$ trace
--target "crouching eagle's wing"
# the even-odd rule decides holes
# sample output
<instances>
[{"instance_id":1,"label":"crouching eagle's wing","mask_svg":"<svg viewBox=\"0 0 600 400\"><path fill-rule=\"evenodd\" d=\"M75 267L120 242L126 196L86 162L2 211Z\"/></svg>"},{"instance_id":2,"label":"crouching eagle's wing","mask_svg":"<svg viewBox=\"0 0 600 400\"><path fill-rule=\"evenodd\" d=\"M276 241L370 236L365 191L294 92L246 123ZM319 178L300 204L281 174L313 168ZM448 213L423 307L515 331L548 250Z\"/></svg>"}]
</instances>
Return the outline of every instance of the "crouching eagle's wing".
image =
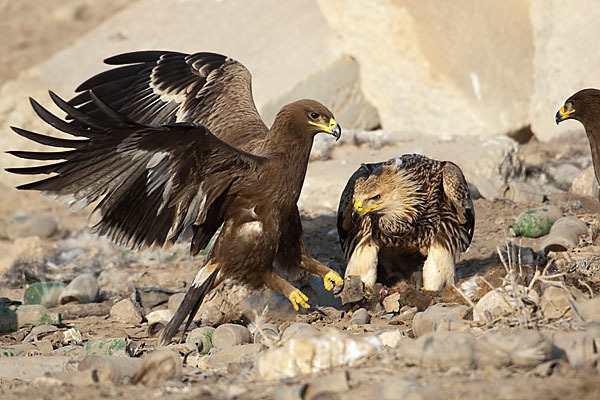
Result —
<instances>
[{"instance_id":1,"label":"crouching eagle's wing","mask_svg":"<svg viewBox=\"0 0 600 400\"><path fill-rule=\"evenodd\" d=\"M179 122L194 122L204 125L217 137L237 147L249 150L264 138L268 130L259 115L252 97L251 74L242 64L224 55L209 53L188 54L168 51L139 51L114 56L104 60L107 64L119 66L93 76L78 87L76 91L81 93L69 101L70 105L77 106L83 112L92 117L102 117L103 113L89 93L92 92L110 107L132 120L145 125L161 125Z\"/></svg>"},{"instance_id":2,"label":"crouching eagle's wing","mask_svg":"<svg viewBox=\"0 0 600 400\"><path fill-rule=\"evenodd\" d=\"M348 260L357 245L363 238L371 233L370 222L368 218L362 219L361 223L369 225L361 228L357 220L353 216L354 197L355 187L366 180L374 170L381 166L384 163L374 163L372 164L362 164L349 179L342 193L339 203L337 217L337 228L340 241L346 260Z\"/></svg>"},{"instance_id":3,"label":"crouching eagle's wing","mask_svg":"<svg viewBox=\"0 0 600 400\"><path fill-rule=\"evenodd\" d=\"M443 186L444 194L454 209L452 220L456 220L461 229L449 229L448 236L455 236L452 240L455 244L453 248L460 251L466 251L472 240L474 230L475 218L474 208L469 189L468 184L460 168L455 164L449 161L446 161L442 171L443 177Z\"/></svg>"},{"instance_id":4,"label":"crouching eagle's wing","mask_svg":"<svg viewBox=\"0 0 600 400\"><path fill-rule=\"evenodd\" d=\"M139 124L119 114L90 93L93 109L101 112L86 113L73 107L51 92L52 101L74 119L74 123L68 123L54 115L31 99L32 106L40 118L57 129L73 136L86 139L63 139L42 135L19 128L12 128L16 133L35 142L54 147L71 149L53 152L13 151L9 153L24 159L58 161L54 164L20 168L8 168L9 172L26 175L37 174L55 174L48 178L19 186L18 189L39 190L61 202L68 203L72 210L82 209L91 203L100 200L88 220L94 231L108 236L117 243L133 248L173 243L187 225L193 224L194 230L191 253L195 254L204 247L222 222L228 199L228 193L235 189L236 181L252 173L265 159L237 149L217 138L205 126L194 124L174 124L159 126L147 126Z\"/></svg>"}]
</instances>

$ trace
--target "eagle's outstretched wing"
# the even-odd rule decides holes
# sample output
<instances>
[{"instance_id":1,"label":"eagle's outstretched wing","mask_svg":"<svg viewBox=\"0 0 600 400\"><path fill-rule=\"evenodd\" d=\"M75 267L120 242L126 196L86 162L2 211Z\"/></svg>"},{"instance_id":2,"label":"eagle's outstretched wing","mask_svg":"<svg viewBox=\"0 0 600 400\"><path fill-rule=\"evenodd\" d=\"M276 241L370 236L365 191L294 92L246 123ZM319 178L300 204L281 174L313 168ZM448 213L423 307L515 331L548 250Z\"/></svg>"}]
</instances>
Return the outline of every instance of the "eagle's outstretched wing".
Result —
<instances>
[{"instance_id":1,"label":"eagle's outstretched wing","mask_svg":"<svg viewBox=\"0 0 600 400\"><path fill-rule=\"evenodd\" d=\"M194 122L204 125L217 137L235 146L246 150L255 147L255 143L262 140L268 131L258 113L252 97L251 76L248 70L240 63L223 55L211 53L188 54L166 51L139 51L110 57L104 61L108 64L120 66L96 75L81 84L75 91L83 92L69 101L70 105L79 106L81 111L93 117L100 116L102 112L90 96L90 90L110 107L134 121L146 125L162 125L178 122Z\"/></svg>"},{"instance_id":2,"label":"eagle's outstretched wing","mask_svg":"<svg viewBox=\"0 0 600 400\"><path fill-rule=\"evenodd\" d=\"M222 222L231 191L239 178L244 178L257 169L264 159L237 149L217 138L204 126L190 123L155 126L142 125L118 113L90 93L93 106L85 108L90 115L70 105L51 92L50 96L57 106L73 118L75 123L68 123L49 112L32 99L31 103L35 111L43 120L57 129L73 136L87 138L82 140L63 139L42 135L19 128L13 128L16 133L41 144L70 150L46 152L13 151L9 153L24 159L58 161L52 164L32 167L6 169L17 174L56 174L45 179L19 186L19 189L38 190L69 205L73 210L81 209L93 202L100 200L90 217L93 230L108 236L119 244L134 247L161 245L174 242L186 226L193 224L195 229L191 253L195 254L204 247Z\"/></svg>"}]
</instances>

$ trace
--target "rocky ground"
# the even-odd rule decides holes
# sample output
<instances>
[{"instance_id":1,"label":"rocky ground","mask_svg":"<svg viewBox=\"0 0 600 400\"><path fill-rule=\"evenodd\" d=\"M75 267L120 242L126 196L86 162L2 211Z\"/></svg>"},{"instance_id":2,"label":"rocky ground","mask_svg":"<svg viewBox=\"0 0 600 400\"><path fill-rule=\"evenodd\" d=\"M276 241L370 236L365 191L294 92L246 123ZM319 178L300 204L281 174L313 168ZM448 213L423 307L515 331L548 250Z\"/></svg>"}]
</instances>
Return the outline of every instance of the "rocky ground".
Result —
<instances>
[{"instance_id":1,"label":"rocky ground","mask_svg":"<svg viewBox=\"0 0 600 400\"><path fill-rule=\"evenodd\" d=\"M344 183L361 162L380 161L412 151L457 162L472 185L477 220L472 245L457 264L458 283L439 292L424 292L398 281L367 294L351 279L345 287L354 289L355 298L346 304L323 289L321 280L291 271L289 278L310 297L312 309L296 313L285 299L269 291L253 292L234 282L226 282L207 299L184 343L157 348L158 337L203 261L203 255L191 259L185 240L166 250L132 252L87 232L87 212L72 213L38 194L13 190L14 177L0 177L0 399L108 398L307 399L399 398L600 399L600 228L598 203L588 143L581 131L541 144L527 127L513 136L518 142L505 137L427 137L414 132L346 131L338 144L318 137L300 201L307 247L314 257L342 273L344 264L335 228L337 203ZM32 128L40 126L25 102L28 95L41 96L49 87L68 95L76 83L102 68L99 60L116 52L153 47L195 51L215 49L241 55L256 76L257 100L263 111L277 108L281 98L302 96L311 87L325 88L332 81L351 93L332 91L325 100L350 99L348 104L334 104L356 128L378 126L379 116L354 90L359 87L357 57L371 100L378 100L382 122L398 117L397 125L434 123L436 132L455 129L490 108L487 129L506 130L494 118L506 119L501 111L511 102L511 123L522 124L529 106L514 100L516 91L530 95L530 84L514 79L513 72L526 77L526 68L505 69L507 57L500 51L481 76L498 76L498 66L517 87L502 85L505 96L490 96L480 110L481 94L463 102L437 98L425 107L413 104L415 93L430 93L392 85L418 81L406 64L408 47L391 44L382 48L401 49L398 62L390 60L391 51L363 52L350 59L333 40L315 49L314 41L330 34L317 7L295 4L281 14L268 37L286 36L299 16L294 7L304 8L299 22L311 27L293 53L283 43L268 47L257 39L252 47L225 34L205 35L222 27L249 28L248 36L254 38L247 15L227 2L205 3L204 15L226 13L233 22L224 24L214 17L200 23L181 22L197 14L192 2L106 1L99 7L91 0L52 0L45 2L0 0L0 36L12 39L0 43L1 53L11 55L2 61L0 115L1 126L17 124ZM372 48L363 28L382 27L381 38L393 39L379 15L388 15L387 7L365 9L360 3L328 13L337 28L355 30L356 40ZM542 206L570 219L554 225L562 228L536 238L511 236L507 230L522 212ZM431 84L453 88L440 67L444 52L457 54L455 46L486 55L452 35L436 35L415 40L403 33L400 38L424 47L439 78ZM536 84L539 119L551 126L554 111L569 93L553 93L548 84ZM272 73L274 62L289 63L284 81L299 80L283 95L276 92L281 76ZM546 58L537 56L536 79L565 82L545 72ZM7 127L0 138L3 150L18 146ZM339 23L339 10L362 24ZM553 20L532 8L531 15L550 25ZM173 7L179 10L179 18L159 18ZM274 17L262 12L263 3L252 4L270 24ZM475 89L478 74L459 85ZM555 130L538 128L539 136L555 137ZM390 27L407 27L401 14ZM432 43L434 36L446 38L452 45ZM466 68L458 64L451 69L461 78ZM565 39L559 30L540 29L546 33ZM466 54L477 69L485 63ZM397 107L408 93L410 107ZM563 4L552 2L563 20ZM565 66L564 70L569 78L580 76ZM297 60L314 59L309 69ZM102 25L110 20L131 25ZM515 42L498 34L499 43ZM321 71L324 60L330 62L326 74ZM510 6L501 12L518 16ZM483 40L477 46L498 48ZM319 2L325 9L338 2ZM422 14L429 26L432 14ZM438 13L443 22L455 20ZM579 62L577 68L595 70ZM411 11L419 14L422 2ZM386 65L378 71L372 63ZM489 25L483 19L475 27Z\"/></svg>"},{"instance_id":2,"label":"rocky ground","mask_svg":"<svg viewBox=\"0 0 600 400\"><path fill-rule=\"evenodd\" d=\"M295 281L310 298L313 309L296 314L284 298L270 292L252 293L230 281L208 299L187 342L157 350L157 338L204 257L189 258L185 241L167 250L132 252L87 232L85 211L74 214L35 193L18 192L6 187L0 218L1 249L0 296L4 308L0 354L0 392L3 398L161 396L176 398L269 398L292 399L340 398L438 398L444 396L466 398L597 398L600 393L598 357L600 338L599 292L600 288L598 200L575 192L591 192L589 179L579 178L586 184L571 188L570 182L590 165L585 137L573 135L569 148L533 141L515 147L520 179L509 180L510 190L489 185L487 197L475 199L476 225L472 245L457 265L458 284L438 292L424 292L401 283L342 306L339 299L324 291L320 280L299 275ZM337 195L319 179L328 170L328 185L342 186L358 155L386 158L388 153L402 154L407 143L366 144L348 140L311 163L301 202L307 245L313 257L341 271L344 265L334 226ZM584 225L567 251L542 251L547 235L538 238L512 237L507 230L521 212L541 206L557 206L561 215L575 217ZM26 299L36 304L35 282L61 282L48 297L40 299L49 308L14 307ZM7 313L17 308L15 326L7 327ZM567 179L560 174L565 164L573 167Z\"/></svg>"}]
</instances>

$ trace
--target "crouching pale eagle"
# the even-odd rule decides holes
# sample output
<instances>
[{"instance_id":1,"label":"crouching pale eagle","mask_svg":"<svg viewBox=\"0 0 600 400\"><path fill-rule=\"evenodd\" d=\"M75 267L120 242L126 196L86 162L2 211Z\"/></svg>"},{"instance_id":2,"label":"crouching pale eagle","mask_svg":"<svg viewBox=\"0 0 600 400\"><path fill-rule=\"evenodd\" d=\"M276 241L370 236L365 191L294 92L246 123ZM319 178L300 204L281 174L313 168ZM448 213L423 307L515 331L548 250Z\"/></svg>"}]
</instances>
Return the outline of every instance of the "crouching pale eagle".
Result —
<instances>
[{"instance_id":1,"label":"crouching pale eagle","mask_svg":"<svg viewBox=\"0 0 600 400\"><path fill-rule=\"evenodd\" d=\"M394 158L385 162L362 165L350 178L341 196L338 213L337 228L347 263L345 275L359 275L366 286L372 287L377 280L378 262L385 251L397 258L396 268L403 268L401 256L419 255L426 258L422 270L422 285L425 290L438 290L448 284L453 284L455 277L455 258L469 247L474 230L474 210L468 186L460 169L456 164L448 161L438 161L416 154Z\"/></svg>"},{"instance_id":2,"label":"crouching pale eagle","mask_svg":"<svg viewBox=\"0 0 600 400\"><path fill-rule=\"evenodd\" d=\"M329 109L314 100L302 100L283 106L269 130L262 122L252 99L250 74L243 65L225 56L209 53L187 54L157 51L124 54L106 60L110 64L127 64L92 77L77 89L82 93L67 103L51 92L53 102L68 115L66 120L56 117L31 99L34 110L46 123L78 139L60 139L13 127L16 133L35 142L68 150L49 152L12 151L13 155L27 159L57 161L50 165L7 169L18 174L55 174L45 179L24 185L18 188L39 190L77 210L99 200L89 219L93 230L131 248L166 245L175 241L187 226L192 226L191 254L195 255L206 246L217 230L221 231L204 264L161 338L162 343L168 342L188 315L187 328L206 294L225 277L235 278L256 288L265 285L287 297L295 308L309 307L306 296L279 275L273 267L274 263L299 267L323 277L327 290L344 283L339 275L308 255L304 247L300 218L296 204L303 184L314 135L323 131L339 138L341 131Z\"/></svg>"}]
</instances>

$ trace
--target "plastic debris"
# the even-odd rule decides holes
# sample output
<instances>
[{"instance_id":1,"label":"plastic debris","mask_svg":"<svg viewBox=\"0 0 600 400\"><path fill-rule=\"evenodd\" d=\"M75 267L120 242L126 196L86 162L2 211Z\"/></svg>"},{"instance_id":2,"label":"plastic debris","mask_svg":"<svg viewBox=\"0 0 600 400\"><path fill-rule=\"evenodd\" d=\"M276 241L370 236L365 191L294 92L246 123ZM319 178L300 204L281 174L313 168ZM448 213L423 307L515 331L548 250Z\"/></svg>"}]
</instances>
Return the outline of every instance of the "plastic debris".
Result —
<instances>
[{"instance_id":1,"label":"plastic debris","mask_svg":"<svg viewBox=\"0 0 600 400\"><path fill-rule=\"evenodd\" d=\"M581 235L587 233L587 228L586 223L575 217L571 216L567 216L558 219L552 226L549 235L545 238L540 247L546 254L551 251L557 252L566 251L577 244Z\"/></svg>"},{"instance_id":2,"label":"plastic debris","mask_svg":"<svg viewBox=\"0 0 600 400\"><path fill-rule=\"evenodd\" d=\"M111 381L116 383L121 382L126 378L131 377L141 366L143 362L141 359L120 356L100 355L87 355L80 363L78 367L78 371L94 371L97 380L101 382L106 382Z\"/></svg>"},{"instance_id":3,"label":"plastic debris","mask_svg":"<svg viewBox=\"0 0 600 400\"><path fill-rule=\"evenodd\" d=\"M47 308L41 305L23 305L19 306L0 306L0 333L8 333L16 331L19 328L29 324L35 326L50 324L60 324L61 320L61 315L58 313L49 312Z\"/></svg>"},{"instance_id":4,"label":"plastic debris","mask_svg":"<svg viewBox=\"0 0 600 400\"><path fill-rule=\"evenodd\" d=\"M508 231L514 236L522 236L532 238L540 237L548 234L555 221L562 217L562 212L557 206L548 205L526 211L519 215L514 223L509 226Z\"/></svg>"},{"instance_id":5,"label":"plastic debris","mask_svg":"<svg viewBox=\"0 0 600 400\"><path fill-rule=\"evenodd\" d=\"M98 300L100 287L96 278L90 274L81 274L71 281L65 288L61 294L59 300L59 304L76 303L82 303L80 304L96 302Z\"/></svg>"},{"instance_id":6,"label":"plastic debris","mask_svg":"<svg viewBox=\"0 0 600 400\"><path fill-rule=\"evenodd\" d=\"M188 334L186 339L186 343L193 343L197 346L199 354L207 354L213 346L212 340L215 328L211 327L200 327L195 329L194 329Z\"/></svg>"},{"instance_id":7,"label":"plastic debris","mask_svg":"<svg viewBox=\"0 0 600 400\"><path fill-rule=\"evenodd\" d=\"M216 328L212 335L212 343L214 346L222 349L251 342L251 334L246 326L235 324L223 324Z\"/></svg>"},{"instance_id":8,"label":"plastic debris","mask_svg":"<svg viewBox=\"0 0 600 400\"><path fill-rule=\"evenodd\" d=\"M28 287L24 294L24 304L30 305L33 304L39 304L49 308L56 307L59 303L59 299L65 287L64 283L60 282L35 282Z\"/></svg>"},{"instance_id":9,"label":"plastic debris","mask_svg":"<svg viewBox=\"0 0 600 400\"><path fill-rule=\"evenodd\" d=\"M88 341L85 346L85 353L89 355L108 355L121 356L132 355L135 351L133 343L128 338L99 338Z\"/></svg>"},{"instance_id":10,"label":"plastic debris","mask_svg":"<svg viewBox=\"0 0 600 400\"><path fill-rule=\"evenodd\" d=\"M334 328L326 328L318 335L303 339L292 338L285 342L283 346L266 351L259 357L257 365L258 374L264 379L277 379L318 372L330 368L342 366L356 366L363 362L370 356L375 354L381 350L383 346L378 336L352 335Z\"/></svg>"}]
</instances>

